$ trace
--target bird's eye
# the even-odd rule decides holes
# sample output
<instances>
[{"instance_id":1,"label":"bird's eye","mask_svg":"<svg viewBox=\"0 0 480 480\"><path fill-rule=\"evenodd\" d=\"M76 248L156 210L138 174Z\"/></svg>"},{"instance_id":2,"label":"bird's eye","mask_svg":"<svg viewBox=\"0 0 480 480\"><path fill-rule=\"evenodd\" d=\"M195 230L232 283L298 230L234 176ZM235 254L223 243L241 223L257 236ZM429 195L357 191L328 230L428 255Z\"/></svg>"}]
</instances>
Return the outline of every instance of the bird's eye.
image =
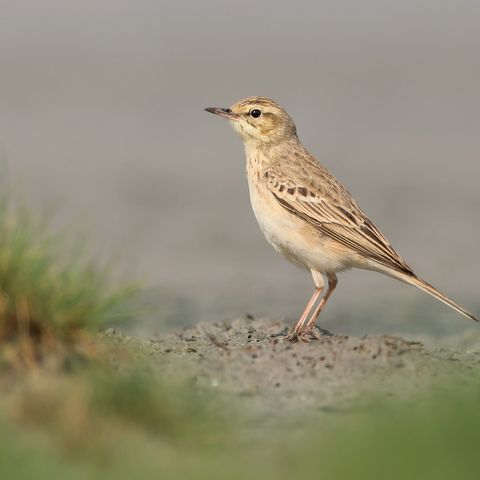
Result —
<instances>
[{"instance_id":1,"label":"bird's eye","mask_svg":"<svg viewBox=\"0 0 480 480\"><path fill-rule=\"evenodd\" d=\"M250 115L254 118L257 118L261 116L262 112L258 109L253 109L250 111Z\"/></svg>"}]
</instances>

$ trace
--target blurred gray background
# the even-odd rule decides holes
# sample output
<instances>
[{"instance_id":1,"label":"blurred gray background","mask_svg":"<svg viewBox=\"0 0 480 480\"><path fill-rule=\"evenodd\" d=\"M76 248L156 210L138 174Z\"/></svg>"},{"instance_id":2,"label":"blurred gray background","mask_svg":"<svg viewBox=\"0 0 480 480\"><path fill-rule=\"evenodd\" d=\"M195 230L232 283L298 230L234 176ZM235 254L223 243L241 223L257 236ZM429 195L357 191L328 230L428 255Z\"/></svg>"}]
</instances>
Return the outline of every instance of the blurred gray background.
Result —
<instances>
[{"instance_id":1,"label":"blurred gray background","mask_svg":"<svg viewBox=\"0 0 480 480\"><path fill-rule=\"evenodd\" d=\"M277 99L295 119L303 143L346 184L360 204L419 274L473 310L480 309L478 276L480 220L480 1L393 1L229 2L168 2L155 0L0 1L0 158L3 173L19 193L40 210L55 209L56 224L87 235L100 257L113 258L128 275L139 277L153 290L150 301L161 306L161 313L145 321L144 330L154 330L162 324L234 317L246 312L295 320L312 291L311 276L286 263L264 242L250 208L245 178L242 144L226 123L202 111L205 106L228 106L244 96L263 95ZM469 322L418 291L377 274L362 271L340 276L340 287L322 318L323 326L344 333L407 331L416 334L471 332Z\"/></svg>"}]
</instances>

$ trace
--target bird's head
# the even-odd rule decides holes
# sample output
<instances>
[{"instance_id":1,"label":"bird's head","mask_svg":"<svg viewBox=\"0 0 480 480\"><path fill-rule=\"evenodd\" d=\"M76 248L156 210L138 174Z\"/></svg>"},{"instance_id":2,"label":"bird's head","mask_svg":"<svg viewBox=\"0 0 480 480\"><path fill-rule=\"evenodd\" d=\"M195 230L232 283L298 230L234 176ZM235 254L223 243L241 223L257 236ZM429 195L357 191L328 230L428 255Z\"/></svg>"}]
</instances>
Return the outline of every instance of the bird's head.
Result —
<instances>
[{"instance_id":1,"label":"bird's head","mask_svg":"<svg viewBox=\"0 0 480 480\"><path fill-rule=\"evenodd\" d=\"M237 133L243 138L244 142L273 143L278 143L296 136L296 128L292 119L282 107L272 100L264 97L250 97L239 101L234 104L229 108L219 108L215 107L207 108L205 110L228 119Z\"/></svg>"}]
</instances>

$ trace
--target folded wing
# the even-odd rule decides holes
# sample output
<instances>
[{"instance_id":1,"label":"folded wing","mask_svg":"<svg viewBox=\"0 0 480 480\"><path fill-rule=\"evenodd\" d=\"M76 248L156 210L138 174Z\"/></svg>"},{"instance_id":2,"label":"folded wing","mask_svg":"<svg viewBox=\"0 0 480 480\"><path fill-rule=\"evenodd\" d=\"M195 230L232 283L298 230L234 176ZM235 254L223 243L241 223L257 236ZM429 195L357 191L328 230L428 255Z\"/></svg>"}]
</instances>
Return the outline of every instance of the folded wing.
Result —
<instances>
[{"instance_id":1,"label":"folded wing","mask_svg":"<svg viewBox=\"0 0 480 480\"><path fill-rule=\"evenodd\" d=\"M276 174L270 171L265 176L267 185L272 194L281 206L293 214L301 218L323 234L350 248L355 252L367 258L398 271L408 274L413 274L411 269L395 251L383 235L356 205L347 192L343 191L343 199L328 198L320 192L316 192L307 186L300 185L292 186L282 182Z\"/></svg>"}]
</instances>

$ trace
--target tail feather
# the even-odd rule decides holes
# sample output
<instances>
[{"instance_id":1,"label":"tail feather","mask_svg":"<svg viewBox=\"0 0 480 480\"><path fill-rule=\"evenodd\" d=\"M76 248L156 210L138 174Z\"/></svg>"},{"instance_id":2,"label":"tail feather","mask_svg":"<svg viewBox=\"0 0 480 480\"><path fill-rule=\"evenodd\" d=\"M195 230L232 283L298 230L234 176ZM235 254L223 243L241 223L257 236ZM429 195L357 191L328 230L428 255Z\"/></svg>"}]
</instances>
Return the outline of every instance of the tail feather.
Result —
<instances>
[{"instance_id":1,"label":"tail feather","mask_svg":"<svg viewBox=\"0 0 480 480\"><path fill-rule=\"evenodd\" d=\"M408 274L401 272L395 272L389 271L388 274L404 282L417 287L447 305L461 314L477 322L480 322L480 320L468 311L452 300L422 279L418 277L414 274Z\"/></svg>"}]
</instances>

